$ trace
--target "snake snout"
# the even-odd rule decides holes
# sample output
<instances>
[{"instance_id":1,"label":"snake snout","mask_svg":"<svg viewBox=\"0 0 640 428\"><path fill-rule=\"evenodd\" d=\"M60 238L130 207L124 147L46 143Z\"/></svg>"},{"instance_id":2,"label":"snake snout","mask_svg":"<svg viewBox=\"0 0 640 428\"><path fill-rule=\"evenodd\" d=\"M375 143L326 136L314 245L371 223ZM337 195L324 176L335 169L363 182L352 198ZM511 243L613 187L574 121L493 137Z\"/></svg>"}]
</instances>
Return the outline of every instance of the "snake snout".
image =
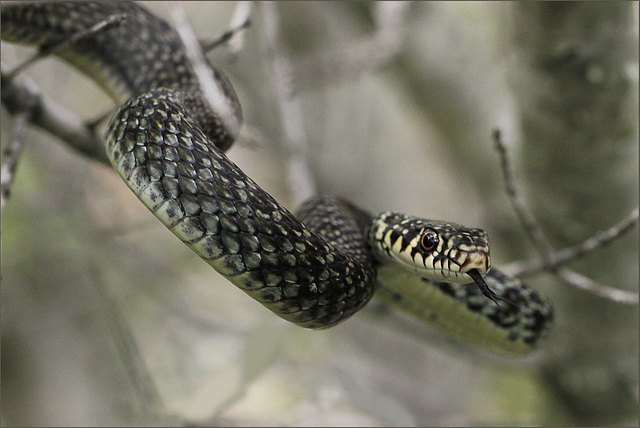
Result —
<instances>
[{"instance_id":1,"label":"snake snout","mask_svg":"<svg viewBox=\"0 0 640 428\"><path fill-rule=\"evenodd\" d=\"M481 275L485 275L489 270L491 266L490 255L485 252L481 251L475 251L469 253L465 261L461 266L461 272L466 273L474 269L478 271Z\"/></svg>"}]
</instances>

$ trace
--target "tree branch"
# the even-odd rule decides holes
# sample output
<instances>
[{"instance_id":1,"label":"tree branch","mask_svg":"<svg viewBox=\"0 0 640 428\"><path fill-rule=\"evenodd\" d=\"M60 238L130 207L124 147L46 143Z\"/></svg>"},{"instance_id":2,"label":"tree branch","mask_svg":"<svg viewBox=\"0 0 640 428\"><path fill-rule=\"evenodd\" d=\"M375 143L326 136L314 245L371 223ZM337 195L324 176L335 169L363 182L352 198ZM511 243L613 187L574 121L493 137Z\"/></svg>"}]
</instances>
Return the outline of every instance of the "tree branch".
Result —
<instances>
[{"instance_id":1,"label":"tree branch","mask_svg":"<svg viewBox=\"0 0 640 428\"><path fill-rule=\"evenodd\" d=\"M500 157L506 191L510 202L524 229L533 243L535 247L547 264L550 260L551 246L538 226L528 209L525 201L518 191L516 185L506 147L502 141L500 130L496 128L493 132L494 145L498 152Z\"/></svg>"},{"instance_id":2,"label":"tree branch","mask_svg":"<svg viewBox=\"0 0 640 428\"><path fill-rule=\"evenodd\" d=\"M237 3L229 25L229 29L214 39L206 39L199 42L203 51L210 52L219 46L225 43L229 44L229 50L234 57L241 51L244 43L244 30L250 26L250 15L252 11L253 2L249 1L239 1Z\"/></svg>"},{"instance_id":3,"label":"tree branch","mask_svg":"<svg viewBox=\"0 0 640 428\"><path fill-rule=\"evenodd\" d=\"M209 105L216 114L230 134L234 136L238 135L240 127L240 123L235 116L232 106L225 94L224 89L214 79L209 66L206 60L201 46L196 36L183 5L179 2L169 3L169 11L172 22L185 48L185 53L191 64L205 99Z\"/></svg>"},{"instance_id":4,"label":"tree branch","mask_svg":"<svg viewBox=\"0 0 640 428\"><path fill-rule=\"evenodd\" d=\"M20 64L7 73L2 73L1 89L1 100L9 112L14 116L27 109L32 109L32 113L25 118L26 121L48 132L78 151L92 159L109 166L109 161L104 151L102 139L95 131L95 126L111 114L101 115L97 120L86 123L79 116L41 94L40 89L30 80L22 77L19 82L15 78L18 74L42 59L81 39L120 25L126 18L126 14L117 14L109 16L87 30L79 32L64 40L59 43L42 48L30 58ZM251 2L240 2L249 4L249 7L237 7L236 20L232 20L231 29L222 35L218 44L228 40L240 30L249 24L248 16ZM237 26L237 19L244 19L243 23Z\"/></svg>"},{"instance_id":5,"label":"tree branch","mask_svg":"<svg viewBox=\"0 0 640 428\"><path fill-rule=\"evenodd\" d=\"M515 262L504 270L516 276L533 273L543 270L550 271L567 283L618 303L638 305L639 301L638 293L621 290L596 282L563 266L569 261L586 254L611 242L621 236L638 222L638 209L633 210L629 216L609 229L598 234L578 245L555 253L528 209L525 201L518 191L512 171L506 148L501 139L500 129L494 129L493 136L495 146L500 156L507 194L520 222L532 241L536 249L542 255L542 260L530 262ZM516 270L519 265L521 270Z\"/></svg>"},{"instance_id":6,"label":"tree branch","mask_svg":"<svg viewBox=\"0 0 640 428\"><path fill-rule=\"evenodd\" d=\"M2 73L1 78L1 101L13 116L25 110L26 106L33 105L33 112L29 116L29 122L41 128L50 133L85 155L104 164L109 165L109 161L104 150L102 139L96 134L94 129L88 126L75 114L69 111L60 105L40 94L35 84L29 79L21 78L19 82L8 78Z\"/></svg>"},{"instance_id":7,"label":"tree branch","mask_svg":"<svg viewBox=\"0 0 640 428\"><path fill-rule=\"evenodd\" d=\"M83 39L118 26L126 19L126 14L122 13L108 16L91 27L73 34L55 43L41 46L35 54L6 73L2 73L2 102L13 116L18 115L27 108L32 112L27 116L28 121L54 135L86 155L102 163L109 164L100 138L94 133L97 122L89 124L83 122L79 117L41 95L37 86L27 79L23 79L19 84L15 79L18 74L34 64L38 61L56 53Z\"/></svg>"},{"instance_id":8,"label":"tree branch","mask_svg":"<svg viewBox=\"0 0 640 428\"><path fill-rule=\"evenodd\" d=\"M510 274L517 276L524 276L536 273L547 268L554 268L563 265L588 253L611 243L630 230L638 223L639 215L638 207L628 215L615 225L604 231L599 232L594 235L580 244L554 252L550 256L550 260L546 263L542 260L519 261L513 262L501 268L509 271Z\"/></svg>"},{"instance_id":9,"label":"tree branch","mask_svg":"<svg viewBox=\"0 0 640 428\"><path fill-rule=\"evenodd\" d=\"M554 273L566 282L574 286L590 292L596 295L618 303L624 304L637 305L639 304L639 297L638 293L621 290L601 284L567 268L561 267L555 270Z\"/></svg>"}]
</instances>

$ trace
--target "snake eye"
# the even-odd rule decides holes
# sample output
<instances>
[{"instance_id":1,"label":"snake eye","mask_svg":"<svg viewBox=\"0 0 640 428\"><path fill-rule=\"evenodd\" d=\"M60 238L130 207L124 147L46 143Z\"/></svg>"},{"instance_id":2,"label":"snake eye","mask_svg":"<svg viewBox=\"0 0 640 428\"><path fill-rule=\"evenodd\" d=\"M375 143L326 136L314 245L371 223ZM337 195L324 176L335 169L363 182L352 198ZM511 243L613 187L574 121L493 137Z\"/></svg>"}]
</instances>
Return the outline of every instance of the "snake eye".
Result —
<instances>
[{"instance_id":1,"label":"snake eye","mask_svg":"<svg viewBox=\"0 0 640 428\"><path fill-rule=\"evenodd\" d=\"M421 245L424 250L429 251L433 250L437 245L439 243L439 239L438 235L435 231L431 230L427 230L423 235L421 239Z\"/></svg>"}]
</instances>

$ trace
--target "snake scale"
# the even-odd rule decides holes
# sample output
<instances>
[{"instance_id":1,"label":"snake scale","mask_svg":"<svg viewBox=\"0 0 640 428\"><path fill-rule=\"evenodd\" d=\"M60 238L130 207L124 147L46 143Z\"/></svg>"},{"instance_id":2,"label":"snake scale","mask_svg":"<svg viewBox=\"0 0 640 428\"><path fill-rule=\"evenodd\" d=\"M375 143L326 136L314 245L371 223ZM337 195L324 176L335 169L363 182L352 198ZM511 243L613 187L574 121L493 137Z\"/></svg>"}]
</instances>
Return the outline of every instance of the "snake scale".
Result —
<instances>
[{"instance_id":1,"label":"snake scale","mask_svg":"<svg viewBox=\"0 0 640 428\"><path fill-rule=\"evenodd\" d=\"M547 333L554 317L550 303L519 280L490 269L489 241L484 231L449 223L420 219L388 212L375 217L335 195L319 195L306 202L294 215L262 189L224 154L236 138L242 119L242 109L232 85L222 72L208 63L213 77L224 95L232 116L223 119L204 101L199 84L176 31L170 25L132 2L52 2L2 5L2 40L42 47L53 47L110 16L122 14L123 22L113 28L84 37L55 51L55 55L71 64L100 84L120 107L113 115L104 141L111 164L127 185L165 226L223 276L280 317L306 328L328 328L346 319L363 307L374 295L420 319L461 338L498 351L516 354L529 353Z\"/></svg>"}]
</instances>

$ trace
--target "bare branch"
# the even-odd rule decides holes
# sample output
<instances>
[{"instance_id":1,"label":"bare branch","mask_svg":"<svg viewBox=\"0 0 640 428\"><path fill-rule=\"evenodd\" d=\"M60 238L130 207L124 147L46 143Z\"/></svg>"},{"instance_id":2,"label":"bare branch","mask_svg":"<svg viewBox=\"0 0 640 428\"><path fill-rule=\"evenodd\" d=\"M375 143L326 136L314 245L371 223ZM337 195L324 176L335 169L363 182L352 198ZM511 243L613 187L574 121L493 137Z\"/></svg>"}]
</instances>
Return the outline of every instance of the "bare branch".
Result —
<instances>
[{"instance_id":1,"label":"bare branch","mask_svg":"<svg viewBox=\"0 0 640 428\"><path fill-rule=\"evenodd\" d=\"M109 164L101 138L75 114L40 94L36 86L32 81L23 78L20 82L9 79L2 73L1 82L1 100L10 113L14 115L25 109L25 105L33 105L33 113L28 117L31 123L47 131L62 140L70 146L93 159L105 164Z\"/></svg>"},{"instance_id":2,"label":"bare branch","mask_svg":"<svg viewBox=\"0 0 640 428\"><path fill-rule=\"evenodd\" d=\"M239 1L236 6L231 19L230 26L231 29L245 27L250 25L250 17L253 10L254 1ZM241 51L244 45L244 38L245 32L241 31L229 41L229 52L235 56Z\"/></svg>"},{"instance_id":3,"label":"bare branch","mask_svg":"<svg viewBox=\"0 0 640 428\"><path fill-rule=\"evenodd\" d=\"M624 291L598 283L582 275L562 266L567 262L605 245L620 236L638 221L638 209L634 210L629 216L619 223L606 231L597 234L581 244L556 253L546 239L526 207L526 203L517 190L506 149L501 139L500 129L494 129L493 136L495 145L501 158L501 163L508 197L521 223L541 255L543 260L531 262L539 265L536 271L545 270L550 271L567 283L618 303L629 304L638 304L638 293ZM511 268L508 273L516 275Z\"/></svg>"},{"instance_id":4,"label":"bare branch","mask_svg":"<svg viewBox=\"0 0 640 428\"><path fill-rule=\"evenodd\" d=\"M638 208L635 208L630 214L615 225L604 231L599 232L579 245L556 252L555 257L557 264L564 263L610 243L629 230L638 223L639 213Z\"/></svg>"},{"instance_id":5,"label":"bare branch","mask_svg":"<svg viewBox=\"0 0 640 428\"><path fill-rule=\"evenodd\" d=\"M183 5L179 2L173 2L168 4L168 9L174 26L185 48L185 53L191 64L205 99L231 135L237 136L240 128L240 124L235 115L231 104L225 94L224 90L214 78L209 67L205 57Z\"/></svg>"},{"instance_id":6,"label":"bare branch","mask_svg":"<svg viewBox=\"0 0 640 428\"><path fill-rule=\"evenodd\" d=\"M607 245L617 239L622 235L629 231L638 223L639 215L638 207L627 216L619 222L607 230L596 233L595 235L578 245L550 253L550 259L546 264L543 260L519 261L513 262L506 266L501 267L511 274L517 276L524 276L533 274L545 269L555 268L561 266L590 252Z\"/></svg>"},{"instance_id":7,"label":"bare branch","mask_svg":"<svg viewBox=\"0 0 640 428\"><path fill-rule=\"evenodd\" d=\"M199 42L204 52L209 52L224 44L228 42L236 35L242 34L242 30L248 28L250 24L250 20L248 19L236 27L231 28L223 33L215 39L207 40L200 40Z\"/></svg>"},{"instance_id":8,"label":"bare branch","mask_svg":"<svg viewBox=\"0 0 640 428\"><path fill-rule=\"evenodd\" d=\"M635 292L631 292L617 289L601 284L567 268L561 267L555 270L555 274L568 283L579 288L586 290L596 295L613 301L617 303L625 304L638 305L639 303L639 294Z\"/></svg>"},{"instance_id":9,"label":"bare branch","mask_svg":"<svg viewBox=\"0 0 640 428\"><path fill-rule=\"evenodd\" d=\"M502 141L500 130L496 128L493 132L493 138L495 147L500 155L501 165L504 177L506 191L510 202L524 229L534 244L536 250L540 253L546 264L550 262L550 254L553 249L536 223L532 215L530 214L525 201L520 194L517 189L510 162L506 148Z\"/></svg>"},{"instance_id":10,"label":"bare branch","mask_svg":"<svg viewBox=\"0 0 640 428\"><path fill-rule=\"evenodd\" d=\"M252 9L252 1L240 1L237 4L231 19L228 30L215 39L203 40L199 42L202 48L205 52L209 52L221 45L228 42L229 50L234 57L241 51L244 43L244 29L248 28L250 24L250 16Z\"/></svg>"},{"instance_id":11,"label":"bare branch","mask_svg":"<svg viewBox=\"0 0 640 428\"><path fill-rule=\"evenodd\" d=\"M106 18L89 28L75 33L69 37L62 40L60 42L49 45L41 46L39 50L32 56L9 72L6 77L12 80L19 73L24 70L37 61L61 51L66 48L82 39L110 29L118 26L127 18L125 13L107 16Z\"/></svg>"},{"instance_id":12,"label":"bare branch","mask_svg":"<svg viewBox=\"0 0 640 428\"><path fill-rule=\"evenodd\" d=\"M83 39L119 26L126 18L126 14L122 13L108 16L91 27L73 34L55 43L41 46L35 54L14 68L10 72L2 74L2 102L12 114L17 115L27 104L33 113L28 116L29 121L53 134L83 153L103 163L109 163L104 151L101 139L95 135L95 127L98 123L86 124L74 114L42 96L34 83L28 80L23 80L20 84L14 80L17 75L39 60L56 53Z\"/></svg>"},{"instance_id":13,"label":"bare branch","mask_svg":"<svg viewBox=\"0 0 640 428\"><path fill-rule=\"evenodd\" d=\"M283 151L288 157L286 163L287 177L294 204L297 205L317 192L315 183L311 175L306 153L307 149L303 123L302 111L298 102L290 97L290 83L286 78L291 75L292 68L289 60L280 41L278 12L273 2L260 3L263 19L263 46L266 51L266 55L270 72L269 75L274 96L279 112L281 128L283 132L282 147Z\"/></svg>"}]
</instances>

